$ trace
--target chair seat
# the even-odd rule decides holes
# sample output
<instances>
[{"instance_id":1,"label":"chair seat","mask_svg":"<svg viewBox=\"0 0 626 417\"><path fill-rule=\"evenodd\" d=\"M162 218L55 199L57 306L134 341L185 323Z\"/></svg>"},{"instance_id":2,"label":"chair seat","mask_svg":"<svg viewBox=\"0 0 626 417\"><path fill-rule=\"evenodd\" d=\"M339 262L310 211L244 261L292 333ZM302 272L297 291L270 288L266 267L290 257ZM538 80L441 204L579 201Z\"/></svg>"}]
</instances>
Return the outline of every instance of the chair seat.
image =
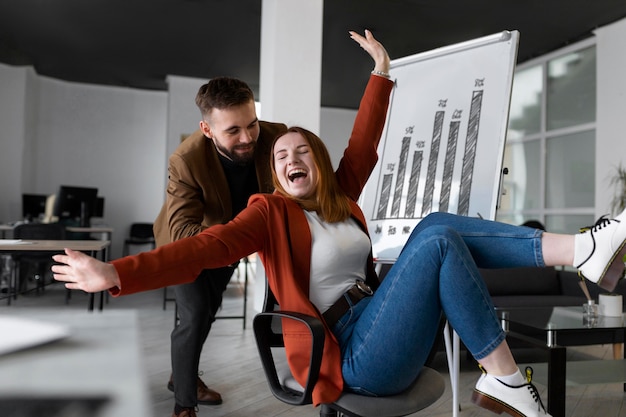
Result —
<instances>
[{"instance_id":1,"label":"chair seat","mask_svg":"<svg viewBox=\"0 0 626 417\"><path fill-rule=\"evenodd\" d=\"M341 396L331 407L363 417L400 417L415 413L431 405L441 397L445 390L445 384L443 376L438 372L425 366L418 377L408 389L401 393L395 395L380 397L373 397L345 392ZM287 388L296 392L300 392L304 389L296 382L286 365L279 367L278 373L281 384Z\"/></svg>"}]
</instances>

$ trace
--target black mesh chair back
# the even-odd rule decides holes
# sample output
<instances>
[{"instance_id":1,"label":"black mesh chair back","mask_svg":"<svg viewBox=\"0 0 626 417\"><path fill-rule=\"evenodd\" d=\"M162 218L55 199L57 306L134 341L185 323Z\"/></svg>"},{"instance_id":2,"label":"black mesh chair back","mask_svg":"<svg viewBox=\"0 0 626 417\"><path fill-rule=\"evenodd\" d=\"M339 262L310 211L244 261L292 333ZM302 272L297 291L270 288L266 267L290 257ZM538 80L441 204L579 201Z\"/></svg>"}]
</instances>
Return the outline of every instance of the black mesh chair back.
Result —
<instances>
[{"instance_id":1,"label":"black mesh chair back","mask_svg":"<svg viewBox=\"0 0 626 417\"><path fill-rule=\"evenodd\" d=\"M13 230L13 237L16 239L39 240L65 240L66 236L66 229L64 225L57 223L27 223L16 226Z\"/></svg>"},{"instance_id":2,"label":"black mesh chair back","mask_svg":"<svg viewBox=\"0 0 626 417\"><path fill-rule=\"evenodd\" d=\"M156 247L153 229L153 223L133 223L131 225L129 234L128 238L124 240L123 255L125 256L129 254L131 246L140 246L147 245L148 249L152 249Z\"/></svg>"},{"instance_id":3,"label":"black mesh chair back","mask_svg":"<svg viewBox=\"0 0 626 417\"><path fill-rule=\"evenodd\" d=\"M139 241L145 241L150 242L154 240L153 225L152 223L132 223L130 230L129 239L133 239Z\"/></svg>"}]
</instances>

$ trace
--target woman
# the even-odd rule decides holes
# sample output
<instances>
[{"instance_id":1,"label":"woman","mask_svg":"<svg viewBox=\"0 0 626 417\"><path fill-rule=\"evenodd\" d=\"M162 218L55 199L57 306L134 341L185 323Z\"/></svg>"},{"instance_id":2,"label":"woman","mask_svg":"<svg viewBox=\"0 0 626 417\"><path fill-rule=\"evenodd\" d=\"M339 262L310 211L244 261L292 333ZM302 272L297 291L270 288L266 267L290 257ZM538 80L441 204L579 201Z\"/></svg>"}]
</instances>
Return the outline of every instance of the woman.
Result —
<instances>
[{"instance_id":1,"label":"woman","mask_svg":"<svg viewBox=\"0 0 626 417\"><path fill-rule=\"evenodd\" d=\"M615 273L606 271L623 248L626 231L618 220L606 220L577 237L436 212L419 222L395 264L380 284L374 271L365 219L356 201L376 162L376 149L384 125L392 83L388 78L389 58L384 48L367 30L364 37L350 31L351 37L374 58L375 65L359 109L349 144L335 173L323 141L307 130L293 127L274 141L271 162L276 190L273 195L253 195L246 209L229 224L214 226L197 235L139 255L119 259L107 264L68 249L65 255L55 255L54 277L69 288L95 292L108 289L113 295L128 294L193 280L201 269L227 265L256 251L265 267L270 286L282 308L317 316L327 324L322 369L312 397L315 405L335 400L344 389L371 395L388 395L403 391L417 376L437 335L439 316L443 312L484 371L471 398L481 407L515 416L548 416L533 384L522 375L512 356L477 266L485 268L579 264L583 273L597 282L616 283ZM304 383L308 362L309 340L297 323L285 323L283 330L290 367L298 382Z\"/></svg>"}]
</instances>

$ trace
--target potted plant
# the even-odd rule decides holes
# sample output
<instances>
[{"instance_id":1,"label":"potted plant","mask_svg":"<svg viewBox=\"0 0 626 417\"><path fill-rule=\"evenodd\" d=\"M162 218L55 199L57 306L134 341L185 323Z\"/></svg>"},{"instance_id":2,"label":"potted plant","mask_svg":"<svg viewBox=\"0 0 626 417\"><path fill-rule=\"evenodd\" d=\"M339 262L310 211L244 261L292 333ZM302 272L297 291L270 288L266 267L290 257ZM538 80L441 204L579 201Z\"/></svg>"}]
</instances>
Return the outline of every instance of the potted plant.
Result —
<instances>
[{"instance_id":1,"label":"potted plant","mask_svg":"<svg viewBox=\"0 0 626 417\"><path fill-rule=\"evenodd\" d=\"M622 212L626 207L626 168L623 167L621 163L617 168L616 166L613 176L610 178L609 185L613 187L615 191L612 199L610 203L610 208L612 214L616 215Z\"/></svg>"}]
</instances>

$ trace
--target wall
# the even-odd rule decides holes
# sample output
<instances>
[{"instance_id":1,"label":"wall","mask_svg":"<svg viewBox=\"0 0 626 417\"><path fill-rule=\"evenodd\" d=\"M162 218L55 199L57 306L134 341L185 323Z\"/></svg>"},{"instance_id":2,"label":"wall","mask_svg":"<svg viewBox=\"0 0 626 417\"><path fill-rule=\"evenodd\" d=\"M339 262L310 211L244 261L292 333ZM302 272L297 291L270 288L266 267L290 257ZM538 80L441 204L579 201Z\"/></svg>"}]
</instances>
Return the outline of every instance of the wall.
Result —
<instances>
[{"instance_id":1,"label":"wall","mask_svg":"<svg viewBox=\"0 0 626 417\"><path fill-rule=\"evenodd\" d=\"M0 64L0 108L0 152L0 222L15 218L21 212L22 174L22 157L24 149L25 123L25 112L27 71L25 69L12 67Z\"/></svg>"},{"instance_id":2,"label":"wall","mask_svg":"<svg viewBox=\"0 0 626 417\"><path fill-rule=\"evenodd\" d=\"M608 184L608 180L614 173L614 168L621 164L626 167L626 136L624 128L624 118L626 114L626 79L623 72L626 67L626 53L622 43L626 36L626 18L615 23L596 30L597 42L597 77L596 152L595 203L596 217L609 213L610 203L615 190Z\"/></svg>"},{"instance_id":3,"label":"wall","mask_svg":"<svg viewBox=\"0 0 626 417\"><path fill-rule=\"evenodd\" d=\"M344 150L347 146L356 114L356 110L333 108L322 108L320 113L321 123L319 136L324 140L332 159L334 166L337 167L342 156Z\"/></svg>"},{"instance_id":4,"label":"wall","mask_svg":"<svg viewBox=\"0 0 626 417\"><path fill-rule=\"evenodd\" d=\"M167 124L167 136L165 162L167 165L167 159L174 151L179 144L181 135L188 135L198 129L201 116L198 108L195 103L195 98L199 88L209 80L195 78L175 76L167 76L168 85Z\"/></svg>"},{"instance_id":5,"label":"wall","mask_svg":"<svg viewBox=\"0 0 626 417\"><path fill-rule=\"evenodd\" d=\"M21 193L52 194L61 184L98 187L100 195L105 197L105 220L114 229L111 256L121 256L122 242L132 222L152 222L163 200L163 192L167 93L66 82L45 77L33 76L14 93L9 111L3 111L2 155L3 163L0 167L3 196L1 204L2 221L15 221L21 218ZM7 78L0 74L0 83L17 84L15 80L26 80L29 69L12 69L21 75ZM20 109L15 103L21 103Z\"/></svg>"}]
</instances>

